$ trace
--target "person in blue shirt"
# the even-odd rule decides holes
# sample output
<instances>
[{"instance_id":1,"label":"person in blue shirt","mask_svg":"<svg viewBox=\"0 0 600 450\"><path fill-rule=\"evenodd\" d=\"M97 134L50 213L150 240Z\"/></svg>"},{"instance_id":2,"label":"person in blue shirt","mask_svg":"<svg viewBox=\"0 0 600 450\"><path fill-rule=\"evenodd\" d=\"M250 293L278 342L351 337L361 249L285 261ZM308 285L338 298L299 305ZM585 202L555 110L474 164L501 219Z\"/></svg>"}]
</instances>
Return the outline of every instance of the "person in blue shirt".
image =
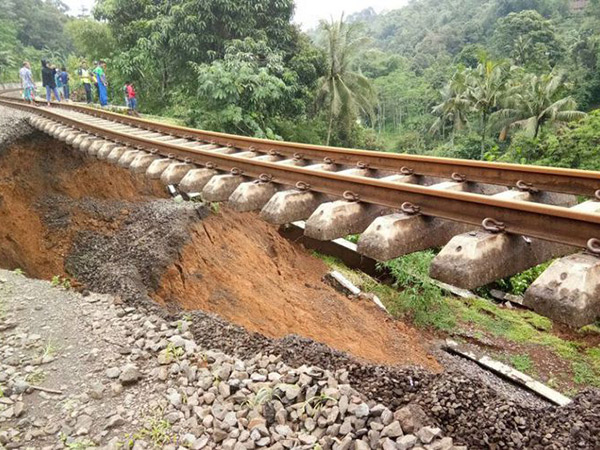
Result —
<instances>
[{"instance_id":1,"label":"person in blue shirt","mask_svg":"<svg viewBox=\"0 0 600 450\"><path fill-rule=\"evenodd\" d=\"M69 80L69 76L67 72L65 67L63 66L60 71L58 76L62 85L63 94L63 98L68 101L70 97Z\"/></svg>"},{"instance_id":2,"label":"person in blue shirt","mask_svg":"<svg viewBox=\"0 0 600 450\"><path fill-rule=\"evenodd\" d=\"M56 67L57 66L52 65L51 68L52 68L56 86L59 93L59 95L62 101L62 83L59 76L59 72Z\"/></svg>"}]
</instances>

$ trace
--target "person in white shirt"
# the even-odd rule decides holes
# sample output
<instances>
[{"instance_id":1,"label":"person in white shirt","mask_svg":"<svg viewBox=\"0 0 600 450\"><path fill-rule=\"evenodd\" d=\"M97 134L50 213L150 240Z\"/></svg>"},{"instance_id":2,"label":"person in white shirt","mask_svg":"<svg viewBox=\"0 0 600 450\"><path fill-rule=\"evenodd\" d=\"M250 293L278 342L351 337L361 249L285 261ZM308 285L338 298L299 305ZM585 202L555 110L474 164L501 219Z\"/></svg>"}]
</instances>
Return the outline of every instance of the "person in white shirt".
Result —
<instances>
[{"instance_id":1,"label":"person in white shirt","mask_svg":"<svg viewBox=\"0 0 600 450\"><path fill-rule=\"evenodd\" d=\"M29 101L33 105L35 102L35 88L36 88L29 62L25 61L22 67L19 72L20 80L21 78L21 85L23 89L23 95L24 99Z\"/></svg>"}]
</instances>

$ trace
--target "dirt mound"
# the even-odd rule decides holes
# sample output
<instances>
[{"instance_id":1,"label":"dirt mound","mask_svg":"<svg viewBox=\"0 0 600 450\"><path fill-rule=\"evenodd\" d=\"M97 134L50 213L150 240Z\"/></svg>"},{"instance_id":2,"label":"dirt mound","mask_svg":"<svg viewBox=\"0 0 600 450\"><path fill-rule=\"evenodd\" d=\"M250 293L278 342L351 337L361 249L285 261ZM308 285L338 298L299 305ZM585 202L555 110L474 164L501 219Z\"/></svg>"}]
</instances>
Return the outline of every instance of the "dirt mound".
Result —
<instances>
[{"instance_id":1,"label":"dirt mound","mask_svg":"<svg viewBox=\"0 0 600 450\"><path fill-rule=\"evenodd\" d=\"M392 364L415 364L431 368L439 368L434 360L426 355L416 332L403 324L389 319L371 302L350 300L321 281L328 270L325 264L308 253L305 249L282 238L274 227L260 220L256 214L236 212L222 208L219 214L213 215L191 227L191 241L181 250L178 258L165 273L153 298L162 304L177 304L189 310L200 309L218 314L233 322L270 337L281 337L293 332L326 343L339 350L343 350L376 362Z\"/></svg>"},{"instance_id":2,"label":"dirt mound","mask_svg":"<svg viewBox=\"0 0 600 450\"><path fill-rule=\"evenodd\" d=\"M144 302L151 298L172 310L197 309L215 313L250 330L272 337L296 334L311 338L370 361L389 364L417 365L435 370L441 368L424 348L418 333L402 323L390 320L370 302L350 300L322 282L327 267L300 246L285 240L275 228L261 221L253 214L239 214L222 208L219 214L211 215L202 205L153 199L164 192L160 186L120 168L82 156L63 144L35 134L33 141L19 143L1 154L0 256L1 266L11 269L20 267L30 275L43 278L68 274L93 290L118 295L127 301Z\"/></svg>"}]
</instances>

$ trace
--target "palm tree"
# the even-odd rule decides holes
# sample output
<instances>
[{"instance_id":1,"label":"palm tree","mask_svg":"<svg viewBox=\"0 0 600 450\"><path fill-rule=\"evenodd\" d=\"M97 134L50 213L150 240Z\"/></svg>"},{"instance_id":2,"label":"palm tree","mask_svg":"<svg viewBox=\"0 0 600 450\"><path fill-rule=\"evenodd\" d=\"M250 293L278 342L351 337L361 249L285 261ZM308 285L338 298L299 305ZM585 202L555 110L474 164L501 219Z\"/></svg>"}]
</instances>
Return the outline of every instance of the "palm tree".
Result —
<instances>
[{"instance_id":1,"label":"palm tree","mask_svg":"<svg viewBox=\"0 0 600 450\"><path fill-rule=\"evenodd\" d=\"M357 25L345 22L343 15L339 21L321 22L321 28L324 33L325 41L323 45L327 59L327 73L318 80L319 90L317 100L319 104L327 107L329 119L327 139L327 145L329 145L335 120L349 125L361 115L373 118L376 99L375 92L369 80L360 73L353 71L354 62L359 50L366 43L366 38L359 35Z\"/></svg>"},{"instance_id":2,"label":"palm tree","mask_svg":"<svg viewBox=\"0 0 600 450\"><path fill-rule=\"evenodd\" d=\"M446 124L451 121L452 124L451 141L453 145L455 133L465 128L468 122L468 114L471 109L471 102L467 94L467 82L466 73L464 69L458 69L450 81L440 92L442 96L442 102L433 108L432 113L438 117L432 126L430 132L441 130L443 138L445 134Z\"/></svg>"},{"instance_id":3,"label":"palm tree","mask_svg":"<svg viewBox=\"0 0 600 450\"><path fill-rule=\"evenodd\" d=\"M501 102L505 97L512 70L505 62L500 62L484 59L476 68L470 69L467 75L467 90L469 98L474 110L478 111L480 115L481 129L481 159L483 159L485 151L485 141L491 115L500 108Z\"/></svg>"},{"instance_id":4,"label":"palm tree","mask_svg":"<svg viewBox=\"0 0 600 450\"><path fill-rule=\"evenodd\" d=\"M515 87L514 92L509 95L507 101L508 107L501 110L494 114L494 119L504 126L501 133L501 138L505 137L511 128L522 128L532 137L537 137L542 126L546 123L564 123L580 119L587 115L583 112L576 110L577 105L574 99L570 96L559 98L559 91L564 84L565 75L562 71L545 75L528 75L522 84Z\"/></svg>"}]
</instances>

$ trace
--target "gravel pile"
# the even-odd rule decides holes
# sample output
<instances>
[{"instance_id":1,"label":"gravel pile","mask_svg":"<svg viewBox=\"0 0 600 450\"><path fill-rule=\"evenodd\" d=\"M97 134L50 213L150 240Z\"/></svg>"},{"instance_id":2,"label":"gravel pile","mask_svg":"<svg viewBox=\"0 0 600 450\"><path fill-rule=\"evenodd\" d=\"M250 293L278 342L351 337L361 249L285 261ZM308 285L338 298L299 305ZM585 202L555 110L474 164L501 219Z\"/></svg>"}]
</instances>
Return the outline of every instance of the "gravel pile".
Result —
<instances>
[{"instance_id":1,"label":"gravel pile","mask_svg":"<svg viewBox=\"0 0 600 450\"><path fill-rule=\"evenodd\" d=\"M73 239L73 245L65 262L66 271L95 291L121 296L130 301L148 303L150 299L148 293L157 289L163 273L176 257L183 245L189 238L189 225L205 217L208 213L207 208L202 205L189 202L179 204L169 200L160 200L135 204L127 202L104 202L93 199L87 199L77 202L77 207L114 220L123 216L123 211L127 212L121 228L115 233L101 233L81 230ZM61 220L52 220L53 216L61 216L57 201L52 201L52 207L44 206L43 210L49 212L44 221L50 226L62 227ZM74 200L68 200L71 208Z\"/></svg>"},{"instance_id":2,"label":"gravel pile","mask_svg":"<svg viewBox=\"0 0 600 450\"><path fill-rule=\"evenodd\" d=\"M30 114L11 108L0 106L0 151L7 147L7 146L21 137L34 132L34 128L29 124L28 120Z\"/></svg>"},{"instance_id":3,"label":"gravel pile","mask_svg":"<svg viewBox=\"0 0 600 450\"><path fill-rule=\"evenodd\" d=\"M361 393L391 409L396 409L408 405L419 405L448 436L452 436L456 443L474 448L571 449L575 448L600 449L600 390L591 390L577 396L569 406L562 408L551 406L540 408L540 403L533 402L524 404L509 400L481 380L452 369L440 374L433 374L417 368L396 368L364 364L345 354L310 340L296 336L275 340L256 334L249 334L239 327L227 323L216 317L195 311L193 318L192 329L196 338L203 346L220 348L224 351L243 356L258 351L270 352L281 355L287 364L313 364L333 371L343 369L348 371L349 381Z\"/></svg>"},{"instance_id":4,"label":"gravel pile","mask_svg":"<svg viewBox=\"0 0 600 450\"><path fill-rule=\"evenodd\" d=\"M140 313L117 298L92 294L84 297L40 281L31 281L11 273L0 271L0 293L6 313L0 320L0 382L4 390L0 404L0 444L7 448L91 448L116 449L120 448L209 449L219 448L233 450L256 449L403 449L460 450L431 421L418 405L391 409L357 392L351 385L348 371L344 369L333 371L311 365L289 366L279 355L269 352L257 353L246 359L198 346L190 329L193 320L190 316L171 323L153 314Z\"/></svg>"}]
</instances>

